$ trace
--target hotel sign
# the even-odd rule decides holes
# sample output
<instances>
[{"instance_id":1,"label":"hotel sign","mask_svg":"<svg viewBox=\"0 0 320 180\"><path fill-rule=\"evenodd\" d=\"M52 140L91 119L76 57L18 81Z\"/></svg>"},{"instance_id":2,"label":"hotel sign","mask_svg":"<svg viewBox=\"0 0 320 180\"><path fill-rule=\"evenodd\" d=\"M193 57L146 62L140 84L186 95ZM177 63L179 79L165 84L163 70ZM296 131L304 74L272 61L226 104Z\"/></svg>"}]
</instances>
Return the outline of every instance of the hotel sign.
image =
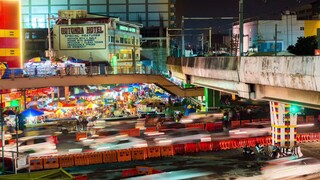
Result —
<instances>
[{"instance_id":1,"label":"hotel sign","mask_svg":"<svg viewBox=\"0 0 320 180\"><path fill-rule=\"evenodd\" d=\"M106 32L105 25L83 25L81 26L60 26L59 29L59 36L60 48L61 50L82 49L105 49L106 47Z\"/></svg>"}]
</instances>

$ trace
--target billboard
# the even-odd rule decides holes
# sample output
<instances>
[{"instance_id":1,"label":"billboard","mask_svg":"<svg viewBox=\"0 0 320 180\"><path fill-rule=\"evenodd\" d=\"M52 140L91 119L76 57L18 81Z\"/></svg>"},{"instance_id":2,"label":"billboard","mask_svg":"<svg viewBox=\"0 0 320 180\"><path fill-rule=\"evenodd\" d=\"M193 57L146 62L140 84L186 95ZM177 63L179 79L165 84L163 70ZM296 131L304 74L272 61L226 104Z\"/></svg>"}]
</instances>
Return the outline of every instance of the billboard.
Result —
<instances>
[{"instance_id":1,"label":"billboard","mask_svg":"<svg viewBox=\"0 0 320 180\"><path fill-rule=\"evenodd\" d=\"M98 25L94 24L96 25L82 25L78 26L74 25L63 25L59 26L59 49L62 50L80 50L101 49L106 49L106 30L105 25Z\"/></svg>"},{"instance_id":2,"label":"billboard","mask_svg":"<svg viewBox=\"0 0 320 180\"><path fill-rule=\"evenodd\" d=\"M21 68L23 63L22 64L21 51L21 43L20 16L20 0L0 0L0 56L0 62L5 63L7 64L9 68Z\"/></svg>"}]
</instances>

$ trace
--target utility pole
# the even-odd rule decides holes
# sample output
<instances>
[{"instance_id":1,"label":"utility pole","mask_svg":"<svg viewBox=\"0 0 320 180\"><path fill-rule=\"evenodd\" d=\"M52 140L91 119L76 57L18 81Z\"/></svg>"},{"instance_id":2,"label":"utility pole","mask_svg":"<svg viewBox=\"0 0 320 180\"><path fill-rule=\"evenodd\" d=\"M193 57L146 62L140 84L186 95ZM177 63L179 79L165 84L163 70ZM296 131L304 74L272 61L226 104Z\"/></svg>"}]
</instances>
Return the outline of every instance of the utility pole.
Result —
<instances>
[{"instance_id":1,"label":"utility pole","mask_svg":"<svg viewBox=\"0 0 320 180\"><path fill-rule=\"evenodd\" d=\"M274 46L275 56L277 56L277 24L275 24L275 45Z\"/></svg>"},{"instance_id":2,"label":"utility pole","mask_svg":"<svg viewBox=\"0 0 320 180\"><path fill-rule=\"evenodd\" d=\"M51 36L50 23L51 17L50 19L50 14L48 14L47 26L48 36L48 55L46 55L50 58L48 59L51 60L52 56L51 50L52 52L51 40Z\"/></svg>"},{"instance_id":3,"label":"utility pole","mask_svg":"<svg viewBox=\"0 0 320 180\"><path fill-rule=\"evenodd\" d=\"M209 27L209 38L208 47L208 51L211 52L212 46L212 29L213 28Z\"/></svg>"},{"instance_id":4,"label":"utility pole","mask_svg":"<svg viewBox=\"0 0 320 180\"><path fill-rule=\"evenodd\" d=\"M166 52L168 58L168 55L169 57L171 53L170 52L170 43L169 30L167 26L166 28L166 50L167 54Z\"/></svg>"},{"instance_id":5,"label":"utility pole","mask_svg":"<svg viewBox=\"0 0 320 180\"><path fill-rule=\"evenodd\" d=\"M181 51L182 55L181 53L182 56L180 57L184 57L185 55L185 46L184 31L184 16L182 16L181 27L182 42L182 53Z\"/></svg>"},{"instance_id":6,"label":"utility pole","mask_svg":"<svg viewBox=\"0 0 320 180\"><path fill-rule=\"evenodd\" d=\"M240 52L239 56L240 58L243 54L243 0L239 0L239 38L240 40L239 44L240 42L239 47L239 54Z\"/></svg>"}]
</instances>

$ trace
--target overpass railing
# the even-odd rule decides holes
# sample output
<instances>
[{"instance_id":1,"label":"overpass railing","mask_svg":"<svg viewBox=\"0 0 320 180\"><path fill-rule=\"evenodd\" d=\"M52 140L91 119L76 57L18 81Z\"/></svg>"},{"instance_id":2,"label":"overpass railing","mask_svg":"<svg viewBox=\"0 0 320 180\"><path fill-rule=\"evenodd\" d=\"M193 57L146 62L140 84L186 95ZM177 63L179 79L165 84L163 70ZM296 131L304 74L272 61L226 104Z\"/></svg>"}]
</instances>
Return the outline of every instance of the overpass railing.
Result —
<instances>
[{"instance_id":1,"label":"overpass railing","mask_svg":"<svg viewBox=\"0 0 320 180\"><path fill-rule=\"evenodd\" d=\"M146 67L139 67L133 68L135 67L121 66L114 67L102 66L104 67L98 66L89 66L83 67L85 66L71 67L54 67L39 67L35 68L35 67L30 68L18 69L0 69L0 79L4 79L27 78L42 78L60 76L87 76L110 75L116 75L135 74L156 75L160 75L181 88L184 89L194 88L194 86L187 86L182 83L178 83L170 77L165 75L158 71L154 71L152 68Z\"/></svg>"}]
</instances>

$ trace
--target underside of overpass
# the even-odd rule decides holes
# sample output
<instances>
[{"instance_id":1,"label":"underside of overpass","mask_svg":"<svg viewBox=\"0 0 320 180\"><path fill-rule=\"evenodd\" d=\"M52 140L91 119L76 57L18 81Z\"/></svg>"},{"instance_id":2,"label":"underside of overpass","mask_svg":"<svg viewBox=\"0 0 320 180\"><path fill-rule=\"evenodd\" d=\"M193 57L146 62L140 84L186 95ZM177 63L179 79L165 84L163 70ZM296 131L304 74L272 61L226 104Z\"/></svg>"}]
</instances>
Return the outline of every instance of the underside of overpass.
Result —
<instances>
[{"instance_id":1,"label":"underside of overpass","mask_svg":"<svg viewBox=\"0 0 320 180\"><path fill-rule=\"evenodd\" d=\"M204 90L202 87L196 88L191 88L185 89L180 87L161 75L155 75L133 74L127 74L125 75L105 75L83 76L56 76L37 78L25 78L3 79L0 80L0 90L13 89L23 89L36 88L47 87L70 86L92 85L115 84L121 84L144 83L155 84L162 88L166 91L172 94L182 97L204 96Z\"/></svg>"}]
</instances>

